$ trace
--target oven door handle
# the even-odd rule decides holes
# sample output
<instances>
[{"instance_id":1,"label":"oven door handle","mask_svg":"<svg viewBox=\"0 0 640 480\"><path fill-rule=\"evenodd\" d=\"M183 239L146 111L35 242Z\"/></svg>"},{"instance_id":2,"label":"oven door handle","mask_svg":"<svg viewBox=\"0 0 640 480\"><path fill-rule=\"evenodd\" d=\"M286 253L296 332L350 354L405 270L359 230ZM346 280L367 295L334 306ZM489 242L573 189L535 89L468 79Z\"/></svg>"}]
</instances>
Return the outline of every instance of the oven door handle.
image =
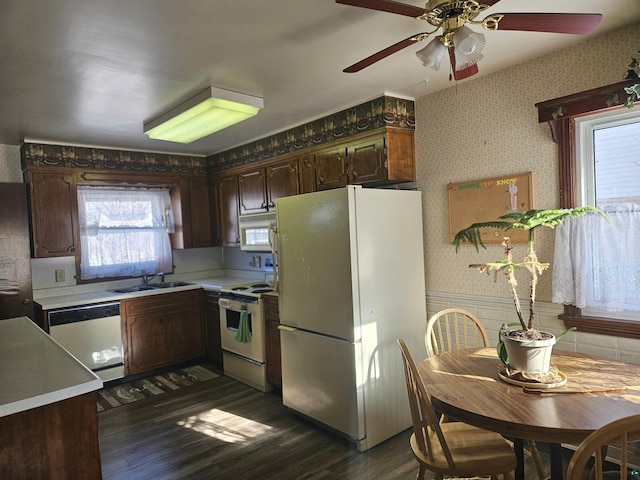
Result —
<instances>
[{"instance_id":1,"label":"oven door handle","mask_svg":"<svg viewBox=\"0 0 640 480\"><path fill-rule=\"evenodd\" d=\"M290 326L284 325L278 325L278 330L281 330L289 332L293 332L298 330L299 329Z\"/></svg>"}]
</instances>

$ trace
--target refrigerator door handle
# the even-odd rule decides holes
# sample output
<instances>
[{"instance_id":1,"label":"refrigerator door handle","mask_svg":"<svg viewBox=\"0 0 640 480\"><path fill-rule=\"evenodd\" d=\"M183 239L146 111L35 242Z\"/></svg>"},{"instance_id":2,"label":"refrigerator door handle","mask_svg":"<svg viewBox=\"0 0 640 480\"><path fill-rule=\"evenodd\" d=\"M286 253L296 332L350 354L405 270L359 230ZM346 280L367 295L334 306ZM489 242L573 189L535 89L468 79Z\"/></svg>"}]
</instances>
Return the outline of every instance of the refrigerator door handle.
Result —
<instances>
[{"instance_id":1,"label":"refrigerator door handle","mask_svg":"<svg viewBox=\"0 0 640 480\"><path fill-rule=\"evenodd\" d=\"M296 328L290 326L284 325L280 325L277 327L280 331L281 330L289 332L293 332L297 330Z\"/></svg>"}]
</instances>

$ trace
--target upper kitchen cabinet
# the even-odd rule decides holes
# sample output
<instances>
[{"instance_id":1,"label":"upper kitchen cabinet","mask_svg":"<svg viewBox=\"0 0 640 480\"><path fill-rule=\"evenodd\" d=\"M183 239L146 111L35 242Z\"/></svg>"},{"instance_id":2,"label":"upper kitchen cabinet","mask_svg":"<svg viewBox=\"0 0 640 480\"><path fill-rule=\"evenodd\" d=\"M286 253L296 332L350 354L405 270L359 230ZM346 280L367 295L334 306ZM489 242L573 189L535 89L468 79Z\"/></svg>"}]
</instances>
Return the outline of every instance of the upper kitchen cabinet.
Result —
<instances>
[{"instance_id":1,"label":"upper kitchen cabinet","mask_svg":"<svg viewBox=\"0 0 640 480\"><path fill-rule=\"evenodd\" d=\"M240 242L239 233L238 217L239 211L238 184L238 175L230 175L226 176L221 176L216 179L216 186L218 202L218 218L220 234L221 246L239 246Z\"/></svg>"},{"instance_id":2,"label":"upper kitchen cabinet","mask_svg":"<svg viewBox=\"0 0 640 480\"><path fill-rule=\"evenodd\" d=\"M243 172L238 174L239 190L239 211L241 215L259 213L267 211L267 200L265 184L265 171L263 167L259 169Z\"/></svg>"},{"instance_id":3,"label":"upper kitchen cabinet","mask_svg":"<svg viewBox=\"0 0 640 480\"><path fill-rule=\"evenodd\" d=\"M172 236L172 248L177 249L206 247L213 246L215 242L213 234L208 179L206 175L185 176L180 179L179 190L172 191L172 202L174 206L174 214L176 226L176 231Z\"/></svg>"},{"instance_id":4,"label":"upper kitchen cabinet","mask_svg":"<svg viewBox=\"0 0 640 480\"><path fill-rule=\"evenodd\" d=\"M386 128L381 131L320 150L314 153L316 190L325 190L350 184L377 185L415 181L414 131L406 129Z\"/></svg>"},{"instance_id":5,"label":"upper kitchen cabinet","mask_svg":"<svg viewBox=\"0 0 640 480\"><path fill-rule=\"evenodd\" d=\"M275 163L263 167L246 171L239 174L239 202L241 215L267 212L275 210L275 199L282 197L299 194L298 159L294 159Z\"/></svg>"},{"instance_id":6,"label":"upper kitchen cabinet","mask_svg":"<svg viewBox=\"0 0 640 480\"><path fill-rule=\"evenodd\" d=\"M30 169L27 173L27 180L29 184L33 250L33 258L72 256L76 254L79 239L76 182L74 174L63 170L53 169Z\"/></svg>"},{"instance_id":7,"label":"upper kitchen cabinet","mask_svg":"<svg viewBox=\"0 0 640 480\"><path fill-rule=\"evenodd\" d=\"M266 187L268 203L267 202L268 210L275 210L275 199L283 197L297 195L300 191L300 185L298 173L298 159L288 160L289 161L275 163L266 167Z\"/></svg>"}]
</instances>

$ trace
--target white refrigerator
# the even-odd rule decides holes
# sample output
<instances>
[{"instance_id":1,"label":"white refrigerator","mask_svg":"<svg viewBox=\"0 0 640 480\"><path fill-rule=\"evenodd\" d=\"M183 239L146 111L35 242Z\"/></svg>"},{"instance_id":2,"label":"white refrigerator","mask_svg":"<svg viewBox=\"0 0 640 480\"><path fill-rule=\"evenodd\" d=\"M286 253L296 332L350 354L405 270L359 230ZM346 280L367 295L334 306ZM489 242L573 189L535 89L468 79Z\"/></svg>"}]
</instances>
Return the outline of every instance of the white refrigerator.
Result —
<instances>
[{"instance_id":1,"label":"white refrigerator","mask_svg":"<svg viewBox=\"0 0 640 480\"><path fill-rule=\"evenodd\" d=\"M349 186L338 189L276 199L277 224L283 404L292 410L356 442L359 450L364 451L410 427L411 421L400 351L395 339L404 338L418 361L426 356L424 341L426 313L421 192L365 188L358 186Z\"/></svg>"}]
</instances>

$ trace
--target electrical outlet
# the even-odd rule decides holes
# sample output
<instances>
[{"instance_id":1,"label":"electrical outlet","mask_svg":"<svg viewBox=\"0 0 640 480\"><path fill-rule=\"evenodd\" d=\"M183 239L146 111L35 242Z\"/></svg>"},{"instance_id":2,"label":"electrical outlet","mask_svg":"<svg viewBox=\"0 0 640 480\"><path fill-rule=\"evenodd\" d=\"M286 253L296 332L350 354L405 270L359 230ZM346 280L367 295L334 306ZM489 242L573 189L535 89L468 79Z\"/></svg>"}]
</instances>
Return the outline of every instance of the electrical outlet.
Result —
<instances>
[{"instance_id":1,"label":"electrical outlet","mask_svg":"<svg viewBox=\"0 0 640 480\"><path fill-rule=\"evenodd\" d=\"M57 269L59 270L55 270L55 281L58 282L64 282L65 280L65 270L63 269Z\"/></svg>"}]
</instances>

